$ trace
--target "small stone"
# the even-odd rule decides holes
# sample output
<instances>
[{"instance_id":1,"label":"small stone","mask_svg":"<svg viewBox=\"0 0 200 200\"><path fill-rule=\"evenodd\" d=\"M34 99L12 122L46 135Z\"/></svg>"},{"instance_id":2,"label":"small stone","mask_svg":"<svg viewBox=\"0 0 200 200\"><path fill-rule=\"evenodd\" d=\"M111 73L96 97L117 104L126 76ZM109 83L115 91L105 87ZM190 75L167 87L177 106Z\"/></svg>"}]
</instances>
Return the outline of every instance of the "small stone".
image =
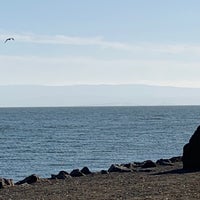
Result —
<instances>
[{"instance_id":1,"label":"small stone","mask_svg":"<svg viewBox=\"0 0 200 200\"><path fill-rule=\"evenodd\" d=\"M89 169L88 167L83 167L80 172L86 175L88 175L92 173Z\"/></svg>"},{"instance_id":2,"label":"small stone","mask_svg":"<svg viewBox=\"0 0 200 200\"><path fill-rule=\"evenodd\" d=\"M0 188L11 187L9 186L14 186L14 183L12 179L10 179L0 178Z\"/></svg>"}]
</instances>

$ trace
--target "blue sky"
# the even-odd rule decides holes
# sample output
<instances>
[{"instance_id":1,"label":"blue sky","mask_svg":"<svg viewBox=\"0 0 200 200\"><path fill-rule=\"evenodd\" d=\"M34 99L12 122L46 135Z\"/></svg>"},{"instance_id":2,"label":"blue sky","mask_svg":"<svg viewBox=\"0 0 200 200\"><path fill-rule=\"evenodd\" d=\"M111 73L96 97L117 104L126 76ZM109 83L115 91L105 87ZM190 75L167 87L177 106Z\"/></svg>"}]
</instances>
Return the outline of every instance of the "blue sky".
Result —
<instances>
[{"instance_id":1,"label":"blue sky","mask_svg":"<svg viewBox=\"0 0 200 200\"><path fill-rule=\"evenodd\" d=\"M155 0L103 0L99 1L95 0L76 0L72 1L66 0L21 0L15 1L11 0L1 1L0 12L0 85L66 85L89 84L138 84L165 85L187 87L200 87L200 82L199 78L200 70L200 14L199 10L200 4L199 0L169 0L165 1ZM16 41L3 42L8 37L14 37Z\"/></svg>"}]
</instances>

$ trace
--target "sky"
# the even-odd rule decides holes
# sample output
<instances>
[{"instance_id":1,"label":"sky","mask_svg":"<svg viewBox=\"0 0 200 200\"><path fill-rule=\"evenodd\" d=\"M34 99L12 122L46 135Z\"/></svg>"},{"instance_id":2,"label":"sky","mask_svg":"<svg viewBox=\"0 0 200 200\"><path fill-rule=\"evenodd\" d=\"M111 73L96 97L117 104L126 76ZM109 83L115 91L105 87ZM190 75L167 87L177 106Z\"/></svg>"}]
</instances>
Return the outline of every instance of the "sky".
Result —
<instances>
[{"instance_id":1,"label":"sky","mask_svg":"<svg viewBox=\"0 0 200 200\"><path fill-rule=\"evenodd\" d=\"M200 14L199 9L200 5L200 1L196 0L169 0L165 1L157 0L72 0L0 0L1 5L0 10L0 85L45 85L49 86L72 85L92 85L107 84L111 85L132 84L163 85L167 86L190 87L200 88ZM14 41L3 42L9 37L15 37Z\"/></svg>"}]
</instances>

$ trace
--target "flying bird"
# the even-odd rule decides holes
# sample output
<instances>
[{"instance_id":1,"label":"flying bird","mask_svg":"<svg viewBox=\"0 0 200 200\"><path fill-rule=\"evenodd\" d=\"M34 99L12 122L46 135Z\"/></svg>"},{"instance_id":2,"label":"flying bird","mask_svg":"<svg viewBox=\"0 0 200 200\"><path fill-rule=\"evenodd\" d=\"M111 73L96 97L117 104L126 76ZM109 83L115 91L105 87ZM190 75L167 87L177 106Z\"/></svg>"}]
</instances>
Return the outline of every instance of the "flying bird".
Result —
<instances>
[{"instance_id":1,"label":"flying bird","mask_svg":"<svg viewBox=\"0 0 200 200\"><path fill-rule=\"evenodd\" d=\"M14 40L14 38L10 37L12 38L7 38L4 43L8 42L6 41Z\"/></svg>"}]
</instances>

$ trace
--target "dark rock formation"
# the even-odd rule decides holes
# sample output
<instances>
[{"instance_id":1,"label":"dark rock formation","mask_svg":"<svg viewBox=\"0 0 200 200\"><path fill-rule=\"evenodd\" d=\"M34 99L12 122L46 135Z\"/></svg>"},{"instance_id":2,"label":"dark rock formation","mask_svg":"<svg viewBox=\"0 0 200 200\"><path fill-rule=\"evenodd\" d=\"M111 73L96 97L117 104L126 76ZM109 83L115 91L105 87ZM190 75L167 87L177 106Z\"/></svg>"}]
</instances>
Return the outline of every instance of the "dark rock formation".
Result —
<instances>
[{"instance_id":1,"label":"dark rock formation","mask_svg":"<svg viewBox=\"0 0 200 200\"><path fill-rule=\"evenodd\" d=\"M108 174L108 171L106 170L102 170L101 169L100 174Z\"/></svg>"},{"instance_id":2,"label":"dark rock formation","mask_svg":"<svg viewBox=\"0 0 200 200\"><path fill-rule=\"evenodd\" d=\"M4 187L14 186L14 183L12 179L10 179L0 178L0 188L6 188Z\"/></svg>"},{"instance_id":3,"label":"dark rock formation","mask_svg":"<svg viewBox=\"0 0 200 200\"><path fill-rule=\"evenodd\" d=\"M125 164L131 168L131 169L142 168L149 168L156 167L156 163L150 160L145 160L147 161L139 162L135 162L127 164Z\"/></svg>"},{"instance_id":4,"label":"dark rock formation","mask_svg":"<svg viewBox=\"0 0 200 200\"><path fill-rule=\"evenodd\" d=\"M89 168L88 167L84 167L81 169L81 173L82 173L86 175L93 173L89 170Z\"/></svg>"},{"instance_id":5,"label":"dark rock formation","mask_svg":"<svg viewBox=\"0 0 200 200\"><path fill-rule=\"evenodd\" d=\"M56 175L52 174L51 177L53 179L64 179L71 178L71 176L69 175L70 174L65 171L61 171Z\"/></svg>"},{"instance_id":6,"label":"dark rock formation","mask_svg":"<svg viewBox=\"0 0 200 200\"><path fill-rule=\"evenodd\" d=\"M183 155L182 159L183 163L183 168L187 170L200 170L200 125L196 130L192 136L189 141L190 142L186 144L183 149Z\"/></svg>"},{"instance_id":7,"label":"dark rock formation","mask_svg":"<svg viewBox=\"0 0 200 200\"><path fill-rule=\"evenodd\" d=\"M179 162L183 161L182 160L182 156L176 156L178 157L173 157L169 159L172 163Z\"/></svg>"},{"instance_id":8,"label":"dark rock formation","mask_svg":"<svg viewBox=\"0 0 200 200\"><path fill-rule=\"evenodd\" d=\"M143 168L149 168L156 167L156 163L154 163L154 162L150 160L147 160L143 162L141 166Z\"/></svg>"},{"instance_id":9,"label":"dark rock formation","mask_svg":"<svg viewBox=\"0 0 200 200\"><path fill-rule=\"evenodd\" d=\"M112 164L108 170L108 172L131 172L132 170L122 165L116 164Z\"/></svg>"},{"instance_id":10,"label":"dark rock formation","mask_svg":"<svg viewBox=\"0 0 200 200\"><path fill-rule=\"evenodd\" d=\"M73 177L78 177L86 175L84 174L78 169L75 169L69 174Z\"/></svg>"},{"instance_id":11,"label":"dark rock formation","mask_svg":"<svg viewBox=\"0 0 200 200\"><path fill-rule=\"evenodd\" d=\"M136 162L123 164L117 165L119 164L111 165L111 166L108 171L110 172L111 170L114 171L121 172L125 171L125 172L129 171L127 172L133 171L131 172L137 171L142 168L151 168L156 167L156 163L150 160L148 160L141 162Z\"/></svg>"},{"instance_id":12,"label":"dark rock formation","mask_svg":"<svg viewBox=\"0 0 200 200\"><path fill-rule=\"evenodd\" d=\"M169 166L173 166L173 164L170 159L160 159L156 161L157 166L158 165Z\"/></svg>"},{"instance_id":13,"label":"dark rock formation","mask_svg":"<svg viewBox=\"0 0 200 200\"><path fill-rule=\"evenodd\" d=\"M129 163L125 164L120 164L123 166L134 171L136 170L134 169L138 166L134 163Z\"/></svg>"},{"instance_id":14,"label":"dark rock formation","mask_svg":"<svg viewBox=\"0 0 200 200\"><path fill-rule=\"evenodd\" d=\"M40 179L39 178L37 175L33 174L34 175L31 175L20 181L15 184L18 185L19 185L27 183L27 184L31 184L36 182Z\"/></svg>"}]
</instances>

